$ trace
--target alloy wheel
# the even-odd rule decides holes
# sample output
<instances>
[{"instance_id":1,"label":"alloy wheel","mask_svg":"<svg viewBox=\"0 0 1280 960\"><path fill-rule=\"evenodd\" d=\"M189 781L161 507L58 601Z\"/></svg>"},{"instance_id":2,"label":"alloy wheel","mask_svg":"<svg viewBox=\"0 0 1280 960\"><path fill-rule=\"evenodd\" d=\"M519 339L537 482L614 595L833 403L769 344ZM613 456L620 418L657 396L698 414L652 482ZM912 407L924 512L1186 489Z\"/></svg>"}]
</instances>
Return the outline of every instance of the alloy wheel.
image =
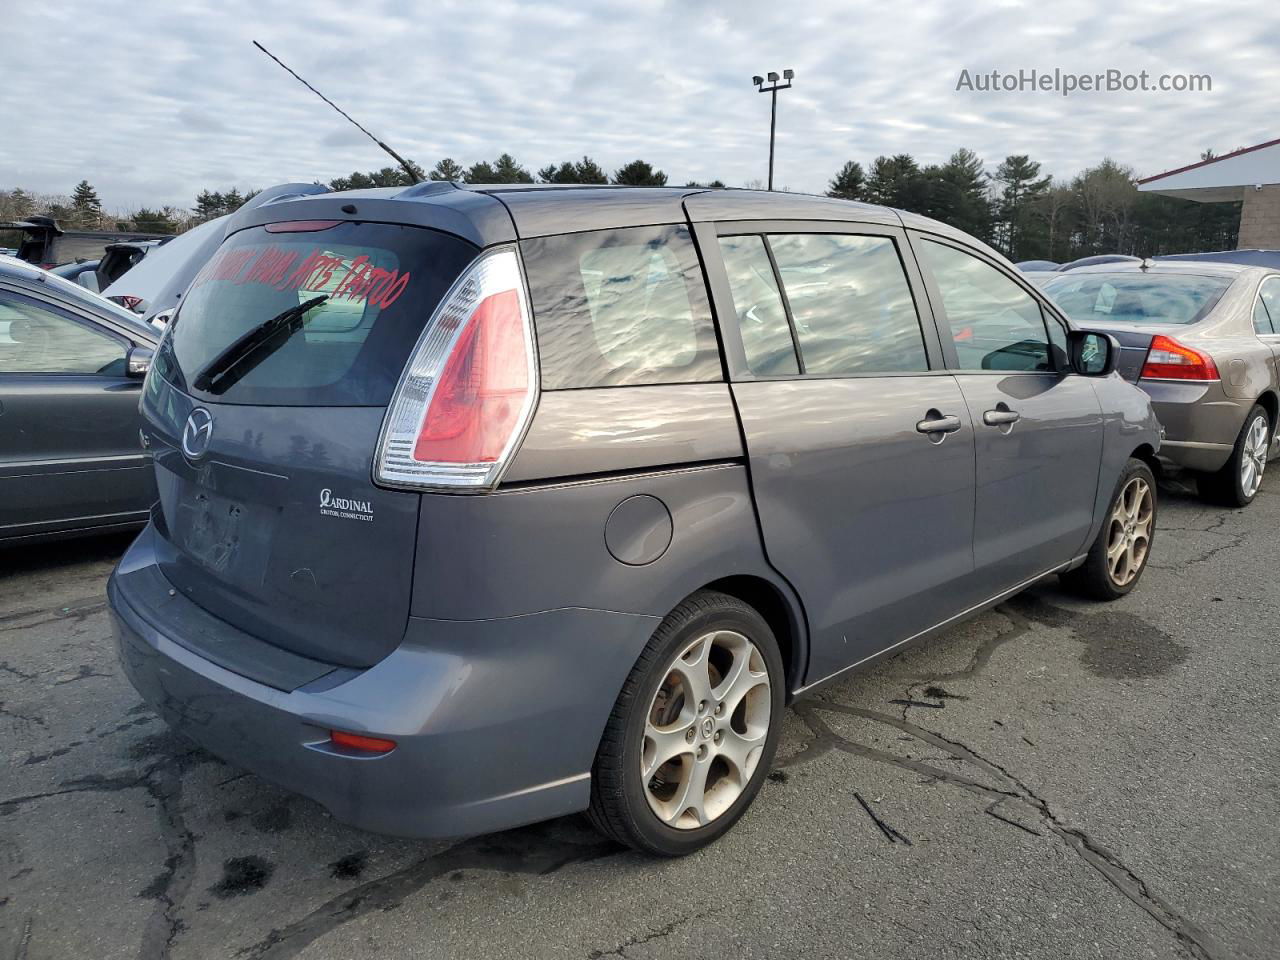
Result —
<instances>
[{"instance_id":1,"label":"alloy wheel","mask_svg":"<svg viewBox=\"0 0 1280 960\"><path fill-rule=\"evenodd\" d=\"M764 656L746 636L735 631L719 630L701 635L685 647L671 662L646 714L640 764L645 793L651 811L665 824L676 829L694 829L706 826L729 809L746 788L757 767L769 733L771 708L771 682Z\"/></svg>"},{"instance_id":2,"label":"alloy wheel","mask_svg":"<svg viewBox=\"0 0 1280 960\"><path fill-rule=\"evenodd\" d=\"M1109 532L1107 546L1107 569L1109 577L1117 587L1124 587L1134 580L1143 569L1150 545L1154 512L1154 499L1148 482L1142 477L1133 477L1123 488L1114 505L1109 520Z\"/></svg>"},{"instance_id":3,"label":"alloy wheel","mask_svg":"<svg viewBox=\"0 0 1280 960\"><path fill-rule=\"evenodd\" d=\"M1246 434L1241 461L1241 489L1246 499L1254 497L1260 487L1267 460L1268 434L1268 425L1265 417L1259 416L1252 421Z\"/></svg>"}]
</instances>

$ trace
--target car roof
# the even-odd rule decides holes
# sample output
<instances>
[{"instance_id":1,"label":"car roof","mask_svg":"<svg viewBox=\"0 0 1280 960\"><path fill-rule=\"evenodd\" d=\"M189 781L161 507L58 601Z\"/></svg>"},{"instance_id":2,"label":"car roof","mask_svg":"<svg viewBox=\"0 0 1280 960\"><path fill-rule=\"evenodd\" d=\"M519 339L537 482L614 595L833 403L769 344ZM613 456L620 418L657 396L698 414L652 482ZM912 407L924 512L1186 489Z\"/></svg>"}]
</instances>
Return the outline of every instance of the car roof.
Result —
<instances>
[{"instance_id":1,"label":"car roof","mask_svg":"<svg viewBox=\"0 0 1280 960\"><path fill-rule=\"evenodd\" d=\"M271 222L308 219L355 219L408 224L448 230L480 246L572 232L694 221L825 221L882 224L916 229L960 240L1003 260L999 253L967 234L930 218L881 206L806 194L739 189L538 184L467 184L450 181L429 181L406 187L387 187L302 195L284 195L237 214L227 232Z\"/></svg>"},{"instance_id":2,"label":"car roof","mask_svg":"<svg viewBox=\"0 0 1280 960\"><path fill-rule=\"evenodd\" d=\"M0 279L9 281L19 288L26 287L37 293L42 292L56 299L72 303L106 318L141 338L154 342L159 339L155 329L127 310L113 302L69 280L16 258L0 254Z\"/></svg>"}]
</instances>

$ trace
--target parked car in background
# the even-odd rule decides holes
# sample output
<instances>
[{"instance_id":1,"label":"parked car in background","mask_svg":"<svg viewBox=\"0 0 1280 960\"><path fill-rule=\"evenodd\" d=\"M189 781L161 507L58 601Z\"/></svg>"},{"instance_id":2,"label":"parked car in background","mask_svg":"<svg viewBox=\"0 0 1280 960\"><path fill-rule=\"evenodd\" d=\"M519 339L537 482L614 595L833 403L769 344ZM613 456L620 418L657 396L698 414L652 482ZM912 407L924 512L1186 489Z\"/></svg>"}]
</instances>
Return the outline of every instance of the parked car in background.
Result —
<instances>
[{"instance_id":1,"label":"parked car in background","mask_svg":"<svg viewBox=\"0 0 1280 960\"><path fill-rule=\"evenodd\" d=\"M123 309L69 281L14 258L0 257L0 545L142 526L156 495L149 454L140 446L138 406L142 382L159 335Z\"/></svg>"},{"instance_id":2,"label":"parked car in background","mask_svg":"<svg viewBox=\"0 0 1280 960\"><path fill-rule=\"evenodd\" d=\"M1127 262L1138 263L1142 259L1133 255L1110 254L1101 254L1081 258L1062 264L1054 268L1057 272L1067 272L1084 267L1115 263L1123 263Z\"/></svg>"},{"instance_id":3,"label":"parked car in background","mask_svg":"<svg viewBox=\"0 0 1280 960\"><path fill-rule=\"evenodd\" d=\"M102 289L105 295L126 305L156 326L163 327L179 304L181 297L199 271L214 254L225 237L233 216L216 217L173 238L134 267L125 275ZM286 197L327 193L329 188L315 183L283 183L261 190L241 207L240 211L247 212Z\"/></svg>"},{"instance_id":4,"label":"parked car in background","mask_svg":"<svg viewBox=\"0 0 1280 960\"><path fill-rule=\"evenodd\" d=\"M1042 287L1047 281L1055 277L1060 276L1060 274L1054 271L1027 271L1023 271L1024 278L1038 287Z\"/></svg>"},{"instance_id":5,"label":"parked car in background","mask_svg":"<svg viewBox=\"0 0 1280 960\"><path fill-rule=\"evenodd\" d=\"M1119 369L1123 377L1147 390L1166 433L1160 454L1163 459L1197 473L1200 490L1208 499L1234 506L1246 506L1258 493L1269 456L1276 452L1280 378L1277 374L1277 356L1280 352L1280 270L1225 263L1160 260L1078 269L1049 281L1042 287L1076 323L1113 334L1123 346Z\"/></svg>"},{"instance_id":6,"label":"parked car in background","mask_svg":"<svg viewBox=\"0 0 1280 960\"><path fill-rule=\"evenodd\" d=\"M99 292L97 286L95 272L101 259L82 259L48 268L51 273L64 279L75 282L95 293ZM81 276L87 279L81 280Z\"/></svg>"},{"instance_id":7,"label":"parked car in background","mask_svg":"<svg viewBox=\"0 0 1280 960\"><path fill-rule=\"evenodd\" d=\"M1149 558L1157 506L1152 464L1160 435L1147 395L1113 374L1114 339L1077 329L1009 263L977 240L932 220L875 206L791 194L697 189L488 187L431 184L280 200L233 216L226 241L195 279L162 341L141 404L161 495L151 523L122 559L108 586L125 674L165 720L223 758L320 801L340 819L374 831L419 836L470 835L585 810L604 834L658 855L688 854L725 833L748 807L770 769L787 701L912 640L923 639L1055 572L1087 595L1110 600L1133 590Z\"/></svg>"},{"instance_id":8,"label":"parked car in background","mask_svg":"<svg viewBox=\"0 0 1280 960\"><path fill-rule=\"evenodd\" d=\"M23 238L16 254L17 258L47 269L72 262L102 258L107 246L114 243L144 240L165 240L169 235L134 231L117 231L107 230L95 231L65 230L52 218L45 216L28 216L25 220L0 222L0 231L12 231Z\"/></svg>"},{"instance_id":9,"label":"parked car in background","mask_svg":"<svg viewBox=\"0 0 1280 960\"><path fill-rule=\"evenodd\" d=\"M1026 260L1015 263L1015 266L1025 273L1031 273L1051 271L1056 270L1059 266L1058 262L1047 260Z\"/></svg>"},{"instance_id":10,"label":"parked car in background","mask_svg":"<svg viewBox=\"0 0 1280 960\"><path fill-rule=\"evenodd\" d=\"M99 293L118 280L141 260L150 251L169 242L172 238L161 240L141 240L107 244L100 259L81 260L51 268L52 273L75 282L94 293ZM127 309L134 310L143 298L113 296L107 297Z\"/></svg>"},{"instance_id":11,"label":"parked car in background","mask_svg":"<svg viewBox=\"0 0 1280 960\"><path fill-rule=\"evenodd\" d=\"M1172 260L1177 261L1220 262L1267 267L1280 270L1280 250L1252 249L1238 249L1238 250L1162 255L1152 258L1157 261Z\"/></svg>"}]
</instances>

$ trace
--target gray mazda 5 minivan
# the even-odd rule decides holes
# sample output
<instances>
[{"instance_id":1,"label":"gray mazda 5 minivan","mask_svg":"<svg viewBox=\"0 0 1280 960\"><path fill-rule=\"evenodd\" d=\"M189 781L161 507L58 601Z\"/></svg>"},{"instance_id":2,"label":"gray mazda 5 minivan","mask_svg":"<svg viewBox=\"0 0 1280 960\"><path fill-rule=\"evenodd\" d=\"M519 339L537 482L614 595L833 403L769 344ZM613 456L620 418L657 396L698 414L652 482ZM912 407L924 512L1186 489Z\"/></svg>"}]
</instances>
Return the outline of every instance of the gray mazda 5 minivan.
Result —
<instances>
[{"instance_id":1,"label":"gray mazda 5 minivan","mask_svg":"<svg viewBox=\"0 0 1280 960\"><path fill-rule=\"evenodd\" d=\"M883 208L799 195L685 189L483 187L437 184L272 200L242 214L182 300L143 389L144 441L154 454L159 502L108 584L123 666L138 691L171 725L222 758L317 800L341 820L373 831L414 836L470 835L585 810L606 835L657 854L688 854L728 830L754 798L773 758L786 703L859 665L974 614L1053 572L1098 599L1125 595L1143 573L1155 531L1157 427L1145 394L1112 372L1119 348L1107 335L1078 331L999 254L941 223Z\"/></svg>"}]
</instances>

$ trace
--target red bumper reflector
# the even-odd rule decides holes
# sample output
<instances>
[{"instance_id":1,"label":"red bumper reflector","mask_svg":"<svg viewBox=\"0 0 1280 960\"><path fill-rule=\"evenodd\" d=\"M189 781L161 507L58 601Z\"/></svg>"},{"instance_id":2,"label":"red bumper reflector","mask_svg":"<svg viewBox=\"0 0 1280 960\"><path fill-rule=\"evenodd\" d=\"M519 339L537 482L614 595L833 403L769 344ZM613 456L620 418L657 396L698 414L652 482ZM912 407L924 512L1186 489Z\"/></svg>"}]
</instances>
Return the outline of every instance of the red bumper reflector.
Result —
<instances>
[{"instance_id":1,"label":"red bumper reflector","mask_svg":"<svg viewBox=\"0 0 1280 960\"><path fill-rule=\"evenodd\" d=\"M351 749L372 753L388 753L396 747L396 742L392 740L334 730L330 730L330 738L332 743Z\"/></svg>"}]
</instances>

